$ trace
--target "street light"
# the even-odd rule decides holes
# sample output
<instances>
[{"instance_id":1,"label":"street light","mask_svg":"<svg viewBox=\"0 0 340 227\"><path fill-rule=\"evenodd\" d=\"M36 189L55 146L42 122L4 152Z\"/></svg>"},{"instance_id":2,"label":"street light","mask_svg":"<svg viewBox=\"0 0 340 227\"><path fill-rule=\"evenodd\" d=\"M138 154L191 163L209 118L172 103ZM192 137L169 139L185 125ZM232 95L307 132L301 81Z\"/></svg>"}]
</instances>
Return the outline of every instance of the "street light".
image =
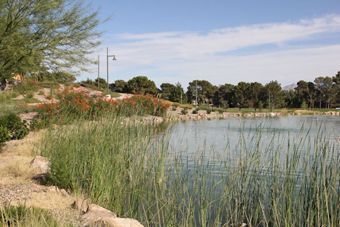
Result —
<instances>
[{"instance_id":1,"label":"street light","mask_svg":"<svg viewBox=\"0 0 340 227\"><path fill-rule=\"evenodd\" d=\"M100 75L99 77L100 73L100 57L98 54L98 90L99 88L99 81Z\"/></svg>"},{"instance_id":2,"label":"street light","mask_svg":"<svg viewBox=\"0 0 340 227\"><path fill-rule=\"evenodd\" d=\"M112 61L113 60L117 60L115 56L116 55L108 55L108 46L107 48L107 95L109 95L109 68L108 59L109 57L113 57Z\"/></svg>"}]
</instances>

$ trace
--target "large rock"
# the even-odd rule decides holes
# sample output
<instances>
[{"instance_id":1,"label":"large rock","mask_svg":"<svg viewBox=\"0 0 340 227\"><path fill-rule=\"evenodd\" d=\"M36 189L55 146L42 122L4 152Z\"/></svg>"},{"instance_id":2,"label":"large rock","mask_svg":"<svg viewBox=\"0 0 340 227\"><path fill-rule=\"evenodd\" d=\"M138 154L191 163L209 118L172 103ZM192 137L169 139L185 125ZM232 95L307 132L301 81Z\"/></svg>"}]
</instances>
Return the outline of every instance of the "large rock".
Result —
<instances>
[{"instance_id":1,"label":"large rock","mask_svg":"<svg viewBox=\"0 0 340 227\"><path fill-rule=\"evenodd\" d=\"M116 214L115 214L109 210L106 209L95 204L87 205L86 201L82 200L83 199L78 199L72 204L72 208L73 208L79 211L83 214L82 219L82 226L109 227L143 227L140 222L136 220L127 218L117 218Z\"/></svg>"},{"instance_id":2,"label":"large rock","mask_svg":"<svg viewBox=\"0 0 340 227\"><path fill-rule=\"evenodd\" d=\"M94 223L94 226L98 226L113 227L143 227L143 225L141 223L134 219L124 218L112 218L104 217Z\"/></svg>"},{"instance_id":3,"label":"large rock","mask_svg":"<svg viewBox=\"0 0 340 227\"><path fill-rule=\"evenodd\" d=\"M40 156L36 156L30 163L31 167L39 169L42 173L49 173L50 169L49 164L49 160L48 162L47 158Z\"/></svg>"}]
</instances>

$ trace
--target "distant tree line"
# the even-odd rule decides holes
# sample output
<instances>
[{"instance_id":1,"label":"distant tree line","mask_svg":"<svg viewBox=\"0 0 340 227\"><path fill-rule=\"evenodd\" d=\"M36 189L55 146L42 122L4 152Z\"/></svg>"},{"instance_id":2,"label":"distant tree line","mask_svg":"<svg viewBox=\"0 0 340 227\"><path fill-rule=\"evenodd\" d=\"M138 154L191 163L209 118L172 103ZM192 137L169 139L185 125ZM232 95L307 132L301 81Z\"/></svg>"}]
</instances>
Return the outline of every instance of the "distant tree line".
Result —
<instances>
[{"instance_id":1,"label":"distant tree line","mask_svg":"<svg viewBox=\"0 0 340 227\"><path fill-rule=\"evenodd\" d=\"M322 108L330 108L340 106L340 70L334 77L318 77L312 82L308 82L301 80L297 82L296 88L288 91L282 89L281 85L276 81L271 81L264 85L257 82L239 82L237 85L227 84L216 86L205 80L194 80L190 82L185 93L182 86L179 82L175 84L165 83L161 84L159 90L153 81L144 76L137 76L128 81L121 80L117 80L109 86L112 91L124 93L149 93L170 101L175 102L195 104L202 105L212 105L216 107L227 108L254 108L255 111L262 108L301 108L305 109ZM100 78L102 89L107 87L106 81ZM98 80L92 81L88 79L87 83L97 84Z\"/></svg>"}]
</instances>

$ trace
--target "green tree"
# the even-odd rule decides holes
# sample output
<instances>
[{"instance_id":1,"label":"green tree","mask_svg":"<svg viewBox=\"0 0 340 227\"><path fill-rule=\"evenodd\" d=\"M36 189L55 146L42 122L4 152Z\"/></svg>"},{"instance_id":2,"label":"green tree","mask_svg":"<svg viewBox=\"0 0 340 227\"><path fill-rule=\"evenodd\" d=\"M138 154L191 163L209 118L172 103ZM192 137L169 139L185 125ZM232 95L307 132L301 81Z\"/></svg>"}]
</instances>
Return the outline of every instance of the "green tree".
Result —
<instances>
[{"instance_id":1,"label":"green tree","mask_svg":"<svg viewBox=\"0 0 340 227\"><path fill-rule=\"evenodd\" d=\"M50 72L46 71L44 72L40 72L37 74L33 75L33 74L31 75L32 79L36 79L41 82L50 81L61 83L70 82L74 82L76 79L75 75L72 74L64 71L54 72Z\"/></svg>"},{"instance_id":2,"label":"green tree","mask_svg":"<svg viewBox=\"0 0 340 227\"><path fill-rule=\"evenodd\" d=\"M231 84L223 84L225 85L220 85L217 91L215 91L214 98L214 105L219 106L224 108L228 108L232 106L234 94L234 90L235 86Z\"/></svg>"},{"instance_id":3,"label":"green tree","mask_svg":"<svg viewBox=\"0 0 340 227\"><path fill-rule=\"evenodd\" d=\"M314 80L314 81L318 90L319 90L319 97L320 103L322 98L326 101L327 105L328 110L330 107L331 102L334 100L337 95L339 91L339 87L335 84L333 83L333 79L330 77L319 77Z\"/></svg>"},{"instance_id":4,"label":"green tree","mask_svg":"<svg viewBox=\"0 0 340 227\"><path fill-rule=\"evenodd\" d=\"M271 81L271 82L265 85L265 88L268 99L268 104L270 107L271 112L274 108L280 108L284 106L285 104L285 96L284 92L283 92L280 84L276 81Z\"/></svg>"},{"instance_id":5,"label":"green tree","mask_svg":"<svg viewBox=\"0 0 340 227\"><path fill-rule=\"evenodd\" d=\"M9 78L12 72L23 73L29 72L48 71L61 72L66 70L75 69L75 71L85 71L89 63L95 63L88 56L100 43L99 38L101 33L96 30L100 22L98 18L98 11L92 11L85 7L81 1L71 0L0 0L0 76L4 78Z\"/></svg>"},{"instance_id":6,"label":"green tree","mask_svg":"<svg viewBox=\"0 0 340 227\"><path fill-rule=\"evenodd\" d=\"M200 103L211 103L214 95L214 86L209 82L205 80L195 80L191 82L189 82L189 85L187 89L187 94L188 100L191 104L193 99L194 101L196 98L196 90L197 92L197 102ZM197 83L197 87L196 85Z\"/></svg>"},{"instance_id":7,"label":"green tree","mask_svg":"<svg viewBox=\"0 0 340 227\"><path fill-rule=\"evenodd\" d=\"M175 85L168 83L163 83L160 85L161 89L162 98L168 100L169 100L171 95L171 91L174 89Z\"/></svg>"},{"instance_id":8,"label":"green tree","mask_svg":"<svg viewBox=\"0 0 340 227\"><path fill-rule=\"evenodd\" d=\"M259 103L261 99L261 93L262 93L264 88L262 84L257 82L254 82L250 84L250 97L251 103L252 103L256 113L256 109L259 108Z\"/></svg>"},{"instance_id":9,"label":"green tree","mask_svg":"<svg viewBox=\"0 0 340 227\"><path fill-rule=\"evenodd\" d=\"M98 86L98 80L99 82L99 87L103 89L107 89L107 81L103 78L98 78L100 79L96 78L94 82L94 85Z\"/></svg>"},{"instance_id":10,"label":"green tree","mask_svg":"<svg viewBox=\"0 0 340 227\"><path fill-rule=\"evenodd\" d=\"M235 86L235 91L234 95L235 101L240 111L242 107L243 108L250 98L250 84L245 82L239 82L238 85Z\"/></svg>"},{"instance_id":11,"label":"green tree","mask_svg":"<svg viewBox=\"0 0 340 227\"><path fill-rule=\"evenodd\" d=\"M128 92L128 83L126 81L122 80L116 80L113 86L115 91L117 92L126 93Z\"/></svg>"},{"instance_id":12,"label":"green tree","mask_svg":"<svg viewBox=\"0 0 340 227\"><path fill-rule=\"evenodd\" d=\"M182 87L180 83L179 82L174 85L169 83L165 83L161 84L161 86L162 98L174 102L179 102L186 103L187 101L187 99Z\"/></svg>"},{"instance_id":13,"label":"green tree","mask_svg":"<svg viewBox=\"0 0 340 227\"><path fill-rule=\"evenodd\" d=\"M144 93L154 94L154 95L158 93L158 90L154 82L150 80L147 77L143 76L137 76L139 77L135 77L128 81L128 88L129 92L134 93L139 93L146 94Z\"/></svg>"},{"instance_id":14,"label":"green tree","mask_svg":"<svg viewBox=\"0 0 340 227\"><path fill-rule=\"evenodd\" d=\"M297 94L294 90L291 90L287 91L283 91L285 97L285 101L286 107L291 108L299 108L301 106L299 101L298 100Z\"/></svg>"}]
</instances>

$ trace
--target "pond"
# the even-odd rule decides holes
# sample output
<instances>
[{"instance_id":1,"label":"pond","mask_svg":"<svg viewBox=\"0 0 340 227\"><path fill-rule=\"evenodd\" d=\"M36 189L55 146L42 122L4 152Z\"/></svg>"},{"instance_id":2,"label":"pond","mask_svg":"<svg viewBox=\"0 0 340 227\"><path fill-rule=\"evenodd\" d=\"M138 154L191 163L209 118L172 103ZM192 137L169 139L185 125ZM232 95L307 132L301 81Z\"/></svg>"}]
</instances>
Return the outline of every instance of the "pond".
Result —
<instances>
[{"instance_id":1,"label":"pond","mask_svg":"<svg viewBox=\"0 0 340 227\"><path fill-rule=\"evenodd\" d=\"M251 223L255 226L282 226L282 222L289 226L319 226L323 223L330 226L334 223L339 223L340 217L340 209L338 205L340 190L339 184L340 178L339 164L340 160L339 148L340 124L340 116L291 116L256 118L241 118L233 117L221 119L179 122L173 126L169 144L168 176L171 182L169 188L176 186L174 190L179 204L184 198L185 204L182 209L187 209L186 204L193 202L196 226L203 226L207 223L211 226L221 226L225 223L236 223L240 227L242 223ZM316 218L315 213L321 214Z\"/></svg>"},{"instance_id":2,"label":"pond","mask_svg":"<svg viewBox=\"0 0 340 227\"><path fill-rule=\"evenodd\" d=\"M245 118L233 117L220 119L179 122L174 127L170 142L172 152L184 152L188 155L195 155L203 151L207 160L212 158L211 150L221 155L226 152L237 154L240 150L240 145L249 145L255 142L259 142L260 147L264 148L269 146L274 147L279 144L283 148L287 148L288 142L293 143L299 142L299 140L307 138L313 140L321 136L326 138L335 143L339 143L340 135L340 117L319 115L319 116L290 116L253 118Z\"/></svg>"}]
</instances>

